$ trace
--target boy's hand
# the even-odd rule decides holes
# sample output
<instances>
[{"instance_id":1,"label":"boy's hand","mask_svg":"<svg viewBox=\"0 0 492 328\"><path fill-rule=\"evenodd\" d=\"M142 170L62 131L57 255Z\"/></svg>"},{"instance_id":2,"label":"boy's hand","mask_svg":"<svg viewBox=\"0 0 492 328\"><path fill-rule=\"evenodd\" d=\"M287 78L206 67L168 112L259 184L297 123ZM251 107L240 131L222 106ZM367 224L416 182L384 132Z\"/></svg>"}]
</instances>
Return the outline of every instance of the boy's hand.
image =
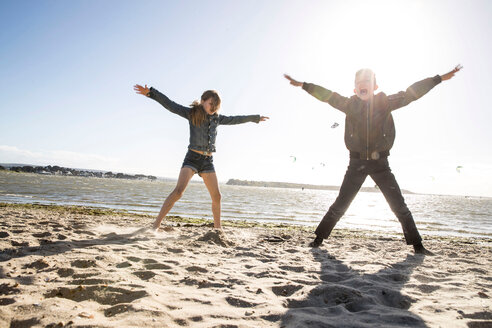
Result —
<instances>
[{"instance_id":1,"label":"boy's hand","mask_svg":"<svg viewBox=\"0 0 492 328\"><path fill-rule=\"evenodd\" d=\"M260 116L260 122L265 121L270 118L265 116Z\"/></svg>"},{"instance_id":2,"label":"boy's hand","mask_svg":"<svg viewBox=\"0 0 492 328\"><path fill-rule=\"evenodd\" d=\"M441 80L443 81L448 80L452 78L456 72L460 71L463 67L464 66L458 65L453 69L453 70L443 75L441 75Z\"/></svg>"},{"instance_id":3,"label":"boy's hand","mask_svg":"<svg viewBox=\"0 0 492 328\"><path fill-rule=\"evenodd\" d=\"M289 74L284 74L284 77L289 80L291 85L298 87L302 87L303 83L304 82L300 82L295 80L288 75Z\"/></svg>"},{"instance_id":4,"label":"boy's hand","mask_svg":"<svg viewBox=\"0 0 492 328\"><path fill-rule=\"evenodd\" d=\"M145 96L148 96L148 94L150 91L146 84L145 87L143 87L140 85L137 84L134 87L134 91L135 89L136 93L141 94Z\"/></svg>"}]
</instances>

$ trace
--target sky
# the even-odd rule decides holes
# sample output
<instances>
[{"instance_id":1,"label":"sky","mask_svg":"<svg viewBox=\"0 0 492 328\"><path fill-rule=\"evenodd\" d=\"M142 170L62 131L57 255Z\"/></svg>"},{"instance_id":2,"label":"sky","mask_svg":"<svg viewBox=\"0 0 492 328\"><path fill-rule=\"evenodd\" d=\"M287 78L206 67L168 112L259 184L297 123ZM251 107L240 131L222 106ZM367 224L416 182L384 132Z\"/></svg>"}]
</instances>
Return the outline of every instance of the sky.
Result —
<instances>
[{"instance_id":1,"label":"sky","mask_svg":"<svg viewBox=\"0 0 492 328\"><path fill-rule=\"evenodd\" d=\"M448 72L459 63L464 67L454 78L438 85L421 99L394 112L396 138L389 161L401 188L421 193L492 196L492 117L489 97L492 84L492 1L418 0L335 1L323 0L292 1L284 0L254 1L225 0L195 1L21 1L0 1L0 163L18 163L61 166L177 178L188 146L189 128L186 120L169 112L158 103L134 92L133 84L152 85L177 103L188 105L208 89L217 89L222 99L221 115L258 114L271 117L265 122L219 127L214 162L220 183L232 179L276 181L340 186L348 164L348 152L343 142L344 114L288 83L282 74L287 73L296 79L317 84L346 96L353 95L355 72L362 67L375 70L380 91L390 94L404 90L416 81ZM364 186L374 186L369 177Z\"/></svg>"}]
</instances>

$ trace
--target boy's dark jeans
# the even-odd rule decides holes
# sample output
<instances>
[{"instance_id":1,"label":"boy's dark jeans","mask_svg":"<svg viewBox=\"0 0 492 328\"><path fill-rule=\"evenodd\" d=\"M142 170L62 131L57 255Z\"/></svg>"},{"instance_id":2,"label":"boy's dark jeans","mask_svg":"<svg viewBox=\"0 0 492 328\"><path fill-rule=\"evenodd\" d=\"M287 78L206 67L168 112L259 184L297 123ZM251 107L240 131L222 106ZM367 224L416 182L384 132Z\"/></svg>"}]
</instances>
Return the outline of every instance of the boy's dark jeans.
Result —
<instances>
[{"instance_id":1,"label":"boy's dark jeans","mask_svg":"<svg viewBox=\"0 0 492 328\"><path fill-rule=\"evenodd\" d=\"M364 160L353 158L351 159L337 198L323 218L315 232L317 236L324 238L328 237L338 221L346 211L360 189L368 174L372 178L379 188L393 211L402 225L404 236L408 245L415 245L421 243L421 237L418 231L410 211L406 205L400 189L393 174L391 172L387 158L383 158L376 160Z\"/></svg>"}]
</instances>

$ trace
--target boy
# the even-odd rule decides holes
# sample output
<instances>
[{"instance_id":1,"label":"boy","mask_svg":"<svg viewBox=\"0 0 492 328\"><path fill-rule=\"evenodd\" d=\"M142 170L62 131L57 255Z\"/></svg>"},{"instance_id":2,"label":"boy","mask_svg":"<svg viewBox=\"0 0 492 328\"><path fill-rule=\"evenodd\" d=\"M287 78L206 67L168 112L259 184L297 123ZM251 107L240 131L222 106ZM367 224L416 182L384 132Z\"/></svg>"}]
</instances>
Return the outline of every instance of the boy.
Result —
<instances>
[{"instance_id":1,"label":"boy","mask_svg":"<svg viewBox=\"0 0 492 328\"><path fill-rule=\"evenodd\" d=\"M419 81L410 86L406 91L388 96L383 93L373 94L377 87L375 75L370 69L361 69L356 73L355 82L354 96L348 98L314 84L296 81L288 75L284 75L293 86L300 87L319 100L327 103L346 114L345 127L345 143L350 153L350 162L337 198L323 218L315 231L316 237L308 246L319 247L322 243L328 237L338 221L346 211L368 175L373 179L383 194L402 226L405 239L408 245L413 245L415 253L431 255L434 254L423 247L421 238L410 211L406 205L399 187L388 163L389 150L392 148L395 136L395 128L391 112L420 98L442 81L451 79L462 67L458 65L448 73Z\"/></svg>"}]
</instances>

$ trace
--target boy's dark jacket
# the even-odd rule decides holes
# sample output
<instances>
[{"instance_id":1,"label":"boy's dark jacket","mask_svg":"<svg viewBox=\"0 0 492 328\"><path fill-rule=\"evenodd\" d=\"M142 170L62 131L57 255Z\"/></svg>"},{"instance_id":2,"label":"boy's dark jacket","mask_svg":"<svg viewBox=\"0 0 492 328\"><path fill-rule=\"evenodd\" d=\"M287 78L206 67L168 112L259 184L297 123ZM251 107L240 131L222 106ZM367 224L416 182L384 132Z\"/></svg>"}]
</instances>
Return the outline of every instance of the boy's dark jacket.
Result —
<instances>
[{"instance_id":1,"label":"boy's dark jacket","mask_svg":"<svg viewBox=\"0 0 492 328\"><path fill-rule=\"evenodd\" d=\"M395 137L395 128L393 118L391 112L396 109L403 107L423 96L435 86L441 82L441 77L438 75L432 78L428 78L413 84L406 91L402 91L396 94L388 96L382 92L375 95L371 101L364 101L355 95L349 98L340 95L336 93L314 84L303 82L303 89L313 96L322 101L327 103L346 114L345 125L345 142L346 146L350 151L359 155L361 159L378 159L381 153L388 154L393 145Z\"/></svg>"}]
</instances>

